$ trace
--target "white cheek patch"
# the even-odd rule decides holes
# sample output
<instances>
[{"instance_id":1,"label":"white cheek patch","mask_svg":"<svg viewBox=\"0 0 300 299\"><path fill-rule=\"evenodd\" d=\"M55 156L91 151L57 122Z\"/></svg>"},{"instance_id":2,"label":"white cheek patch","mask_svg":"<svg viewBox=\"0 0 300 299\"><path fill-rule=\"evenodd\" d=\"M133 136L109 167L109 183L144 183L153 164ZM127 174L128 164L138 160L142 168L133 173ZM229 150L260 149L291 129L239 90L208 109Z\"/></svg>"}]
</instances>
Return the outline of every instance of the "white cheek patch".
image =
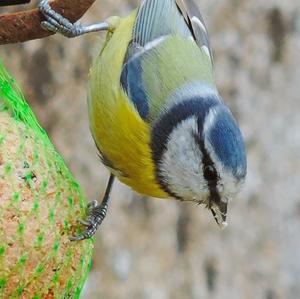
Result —
<instances>
[{"instance_id":1,"label":"white cheek patch","mask_svg":"<svg viewBox=\"0 0 300 299\"><path fill-rule=\"evenodd\" d=\"M163 155L160 166L161 173L165 179L167 184L171 191L186 200L204 200L208 195L208 190L202 171L202 155L198 145L197 145L193 134L198 134L198 126L196 117L192 117L180 123L179 123L170 135L167 146L167 150Z\"/></svg>"}]
</instances>

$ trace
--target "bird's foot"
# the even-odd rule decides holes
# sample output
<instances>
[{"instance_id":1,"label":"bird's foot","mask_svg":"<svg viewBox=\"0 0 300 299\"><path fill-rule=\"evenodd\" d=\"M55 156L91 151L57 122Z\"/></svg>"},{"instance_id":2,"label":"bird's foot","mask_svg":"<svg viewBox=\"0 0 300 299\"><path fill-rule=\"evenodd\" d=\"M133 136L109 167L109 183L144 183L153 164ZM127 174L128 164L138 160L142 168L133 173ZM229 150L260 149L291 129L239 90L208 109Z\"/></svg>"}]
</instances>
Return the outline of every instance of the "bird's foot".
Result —
<instances>
[{"instance_id":1,"label":"bird's foot","mask_svg":"<svg viewBox=\"0 0 300 299\"><path fill-rule=\"evenodd\" d=\"M87 218L84 220L80 219L79 221L82 225L86 226L86 229L81 233L75 236L68 237L72 241L78 241L90 238L94 235L99 225L101 225L101 224L105 217L107 212L108 206L108 204L106 203L99 204L99 202L95 200L90 202L87 206Z\"/></svg>"},{"instance_id":2,"label":"bird's foot","mask_svg":"<svg viewBox=\"0 0 300 299\"><path fill-rule=\"evenodd\" d=\"M41 22L41 26L46 30L56 33L59 33L69 38L77 37L86 33L109 29L109 23L105 22L100 23L87 26L83 26L80 22L71 23L69 20L53 10L49 4L49 0L40 0L38 8L46 20Z\"/></svg>"},{"instance_id":3,"label":"bird's foot","mask_svg":"<svg viewBox=\"0 0 300 299\"><path fill-rule=\"evenodd\" d=\"M38 7L40 12L41 12L46 20L41 22L41 26L45 29L49 31L57 33L57 32L69 38L78 36L82 34L83 34L83 27L79 22L73 23L75 24L72 23L61 15L53 10L50 6L48 0L41 0Z\"/></svg>"}]
</instances>

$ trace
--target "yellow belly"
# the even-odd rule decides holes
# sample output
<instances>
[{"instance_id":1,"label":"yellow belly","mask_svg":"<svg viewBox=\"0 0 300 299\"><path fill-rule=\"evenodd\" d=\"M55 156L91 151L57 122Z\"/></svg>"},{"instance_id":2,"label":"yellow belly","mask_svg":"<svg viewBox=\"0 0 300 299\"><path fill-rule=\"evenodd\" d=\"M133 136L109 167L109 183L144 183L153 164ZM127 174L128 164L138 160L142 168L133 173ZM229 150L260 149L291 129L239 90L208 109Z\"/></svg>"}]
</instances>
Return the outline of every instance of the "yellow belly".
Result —
<instances>
[{"instance_id":1,"label":"yellow belly","mask_svg":"<svg viewBox=\"0 0 300 299\"><path fill-rule=\"evenodd\" d=\"M122 66L128 45L130 41L132 30L136 15L136 11L125 19L119 19L113 32L109 32L102 50L96 58L92 66L90 73L89 96L89 105L90 125L93 136L98 147L104 158L108 160L111 164L110 170L115 175L123 182L131 187L138 192L150 196L165 198L168 196L161 188L156 181L154 167L151 155L150 142L150 129L147 123L142 120L135 108L122 89L120 85L120 77Z\"/></svg>"}]
</instances>

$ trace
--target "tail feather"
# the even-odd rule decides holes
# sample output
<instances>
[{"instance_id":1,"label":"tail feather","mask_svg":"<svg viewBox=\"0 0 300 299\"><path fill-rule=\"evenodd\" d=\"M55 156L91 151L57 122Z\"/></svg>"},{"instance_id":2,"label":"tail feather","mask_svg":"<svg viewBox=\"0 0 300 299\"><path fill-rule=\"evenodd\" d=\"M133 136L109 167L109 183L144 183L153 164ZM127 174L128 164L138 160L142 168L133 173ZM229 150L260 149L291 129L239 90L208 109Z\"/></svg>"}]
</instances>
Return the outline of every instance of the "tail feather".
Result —
<instances>
[{"instance_id":1,"label":"tail feather","mask_svg":"<svg viewBox=\"0 0 300 299\"><path fill-rule=\"evenodd\" d=\"M152 41L163 36L174 34L179 34L185 36L191 36L192 34L185 21L176 4L176 1L172 0L144 0L139 9L133 33L133 41L143 46Z\"/></svg>"}]
</instances>

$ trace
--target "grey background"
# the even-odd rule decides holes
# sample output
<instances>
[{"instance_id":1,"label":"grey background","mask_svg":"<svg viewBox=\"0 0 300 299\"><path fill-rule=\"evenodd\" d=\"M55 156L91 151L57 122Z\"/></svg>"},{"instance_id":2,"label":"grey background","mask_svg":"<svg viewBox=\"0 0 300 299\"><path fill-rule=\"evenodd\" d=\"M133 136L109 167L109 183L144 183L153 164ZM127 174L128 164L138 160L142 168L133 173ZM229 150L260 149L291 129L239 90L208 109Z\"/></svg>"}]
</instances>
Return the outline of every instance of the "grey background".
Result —
<instances>
[{"instance_id":1,"label":"grey background","mask_svg":"<svg viewBox=\"0 0 300 299\"><path fill-rule=\"evenodd\" d=\"M300 297L300 115L300 68L300 2L296 0L209 0L198 0L209 30L214 54L216 78L220 92L231 108L239 122L246 141L248 154L248 178L243 190L229 208L229 227L223 231L219 230L208 211L193 204L143 198L118 182L113 189L112 202L107 219L97 233L92 270L81 298L143 298L147 299L224 298L292 299ZM109 174L101 164L89 132L86 102L87 73L93 56L99 51L104 35L98 33L71 40L58 36L17 45L0 46L0 57L19 83L42 124L90 199L98 198L103 195ZM111 15L126 15L139 1L98 0L85 16L83 22L90 23L102 20ZM0 12L8 11L1 8Z\"/></svg>"}]
</instances>

